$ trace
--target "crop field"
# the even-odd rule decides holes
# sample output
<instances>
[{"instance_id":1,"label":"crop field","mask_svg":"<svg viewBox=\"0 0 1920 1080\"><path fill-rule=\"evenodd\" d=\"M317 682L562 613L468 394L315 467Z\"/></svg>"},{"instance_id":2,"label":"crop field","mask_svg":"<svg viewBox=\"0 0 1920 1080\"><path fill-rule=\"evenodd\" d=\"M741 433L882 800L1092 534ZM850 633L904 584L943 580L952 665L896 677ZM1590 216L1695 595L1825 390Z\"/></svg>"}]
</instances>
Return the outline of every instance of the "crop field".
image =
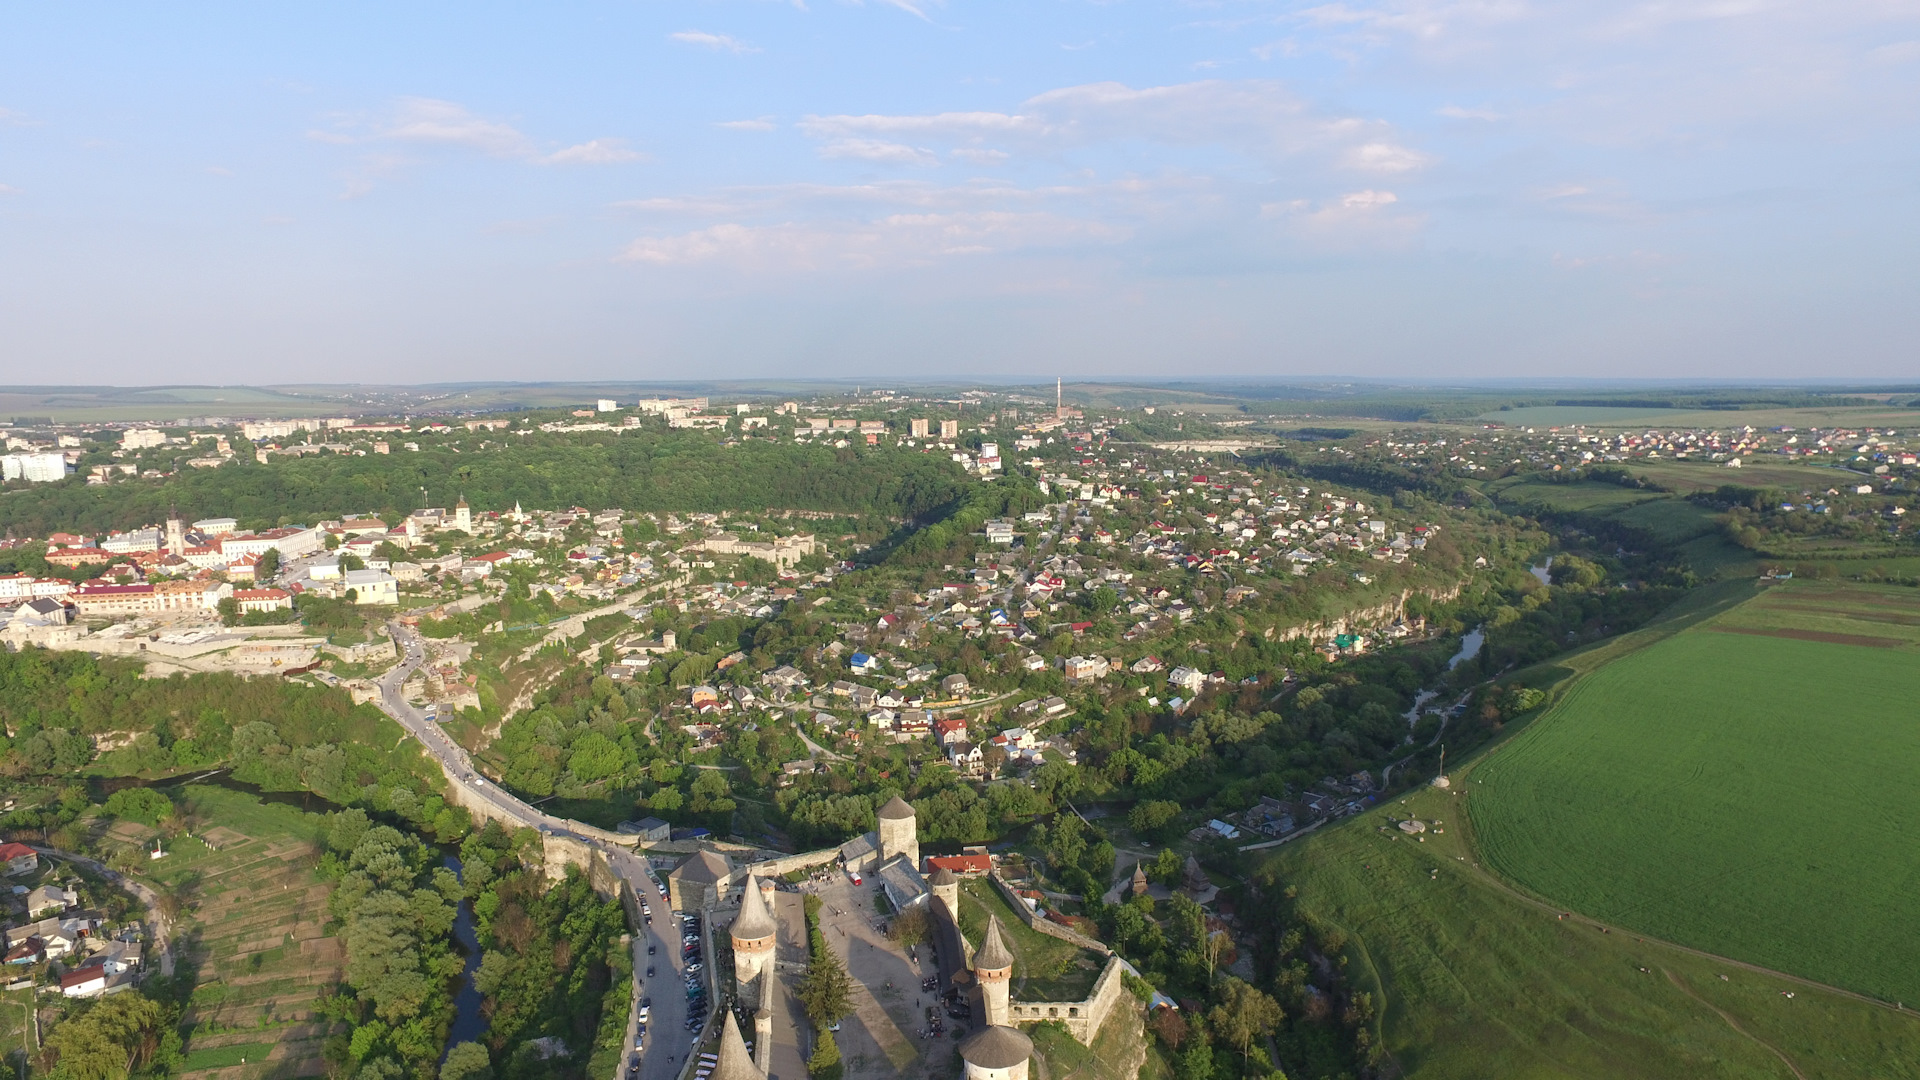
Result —
<instances>
[{"instance_id":1,"label":"crop field","mask_svg":"<svg viewBox=\"0 0 1920 1080\"><path fill-rule=\"evenodd\" d=\"M1911 705L1920 691L1920 594L1906 588L1793 581L1602 665L1574 684L1552 710L1478 765L1466 784L1474 829L1488 863L1524 888L1576 912L1693 947L1893 1001L1920 1002L1920 940L1905 930L1920 919L1920 875L1911 856L1911 838L1920 828L1920 724Z\"/></svg>"},{"instance_id":2,"label":"crop field","mask_svg":"<svg viewBox=\"0 0 1920 1080\"><path fill-rule=\"evenodd\" d=\"M192 785L186 797L205 824L194 837L169 842L170 857L151 864L149 877L186 901L174 933L187 948L179 963L195 973L198 981L185 1021L193 1027L184 1075L213 1076L212 1070L236 1069L221 1076L312 1076L326 1071L321 1052L329 1025L312 1011L317 996L340 979L343 954L338 939L323 936L329 886L314 873L319 816L215 787Z\"/></svg>"},{"instance_id":3,"label":"crop field","mask_svg":"<svg viewBox=\"0 0 1920 1080\"><path fill-rule=\"evenodd\" d=\"M1379 1040L1408 1080L1619 1080L1731 1080L1735 1078L1830 1080L1911 1080L1920 1074L1920 1016L1636 937L1615 924L1608 933L1591 919L1560 919L1566 909L1530 899L1503 883L1479 861L1463 804L1486 796L1471 767L1455 773L1457 794L1427 788L1280 849L1272 858L1282 883L1297 889L1300 913L1347 935L1347 971L1358 987L1375 994ZM1410 815L1437 825L1422 842L1382 826ZM1507 752L1502 749L1481 760L1490 766Z\"/></svg>"}]
</instances>

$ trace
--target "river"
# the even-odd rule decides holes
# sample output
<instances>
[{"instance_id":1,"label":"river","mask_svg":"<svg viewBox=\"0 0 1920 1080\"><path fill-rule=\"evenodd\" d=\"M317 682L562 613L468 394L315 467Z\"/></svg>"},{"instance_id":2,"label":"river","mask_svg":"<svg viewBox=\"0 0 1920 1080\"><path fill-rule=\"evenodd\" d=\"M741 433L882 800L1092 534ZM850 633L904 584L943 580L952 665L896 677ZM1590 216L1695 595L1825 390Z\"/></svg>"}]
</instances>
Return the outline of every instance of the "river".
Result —
<instances>
[{"instance_id":1,"label":"river","mask_svg":"<svg viewBox=\"0 0 1920 1080\"><path fill-rule=\"evenodd\" d=\"M1529 572L1544 585L1551 585L1550 572L1554 557L1549 556L1542 565L1529 567Z\"/></svg>"},{"instance_id":2,"label":"river","mask_svg":"<svg viewBox=\"0 0 1920 1080\"><path fill-rule=\"evenodd\" d=\"M482 952L475 929L471 901L462 898L458 906L453 927L453 938L465 957L460 987L455 996L456 1015L450 1030L447 1049L460 1042L477 1040L486 1031L486 1023L481 1011L483 997L474 984L482 959ZM463 875L463 868L459 858L450 854L443 857L443 866L454 871L456 875Z\"/></svg>"}]
</instances>

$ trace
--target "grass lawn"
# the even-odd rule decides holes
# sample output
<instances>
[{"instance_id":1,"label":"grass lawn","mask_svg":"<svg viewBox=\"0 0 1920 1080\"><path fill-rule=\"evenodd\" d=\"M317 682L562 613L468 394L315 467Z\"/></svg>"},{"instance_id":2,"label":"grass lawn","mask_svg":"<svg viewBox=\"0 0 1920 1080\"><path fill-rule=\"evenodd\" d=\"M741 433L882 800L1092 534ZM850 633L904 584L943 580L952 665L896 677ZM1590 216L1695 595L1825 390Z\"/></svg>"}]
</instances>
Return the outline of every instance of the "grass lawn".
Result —
<instances>
[{"instance_id":1,"label":"grass lawn","mask_svg":"<svg viewBox=\"0 0 1920 1080\"><path fill-rule=\"evenodd\" d=\"M1920 918L1920 872L1903 852L1920 826L1920 731L1911 706L1920 689L1920 595L1909 590L1798 583L1774 590L1603 666L1572 686L1552 711L1484 761L1464 785L1487 862L1527 889L1586 914L1698 948L1892 1000L1920 1003L1920 940L1903 930Z\"/></svg>"},{"instance_id":2,"label":"grass lawn","mask_svg":"<svg viewBox=\"0 0 1920 1080\"><path fill-rule=\"evenodd\" d=\"M194 1050L187 1054L181 1072L222 1068L249 1063L262 1063L274 1048L275 1044L254 1042Z\"/></svg>"},{"instance_id":3,"label":"grass lawn","mask_svg":"<svg viewBox=\"0 0 1920 1080\"><path fill-rule=\"evenodd\" d=\"M1066 941L1036 932L1021 922L990 882L973 878L962 883L961 928L967 939L977 947L983 938L989 915L999 915L1003 939L1014 954L1013 999L1020 1001L1080 1001L1090 992L1104 963L1103 958Z\"/></svg>"}]
</instances>

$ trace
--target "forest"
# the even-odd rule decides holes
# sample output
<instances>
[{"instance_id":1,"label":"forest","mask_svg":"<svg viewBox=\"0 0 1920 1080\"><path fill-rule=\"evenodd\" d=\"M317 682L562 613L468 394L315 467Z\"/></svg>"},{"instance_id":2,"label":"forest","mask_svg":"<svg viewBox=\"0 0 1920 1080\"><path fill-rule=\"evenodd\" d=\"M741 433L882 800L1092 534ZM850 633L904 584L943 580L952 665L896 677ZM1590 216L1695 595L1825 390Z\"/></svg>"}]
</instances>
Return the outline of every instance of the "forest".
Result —
<instances>
[{"instance_id":1,"label":"forest","mask_svg":"<svg viewBox=\"0 0 1920 1080\"><path fill-rule=\"evenodd\" d=\"M390 814L431 836L451 840L467 832L468 814L443 799L444 778L414 742L372 704L354 705L345 691L274 679L249 679L225 674L180 674L148 680L137 662L72 651L0 651L0 733L0 774L15 777L153 777L181 770L230 766L234 778L271 791L310 791L337 804ZM1 822L8 827L40 827L43 811L30 806L10 812ZM95 757L95 738L110 733L133 736L123 745Z\"/></svg>"},{"instance_id":2,"label":"forest","mask_svg":"<svg viewBox=\"0 0 1920 1080\"><path fill-rule=\"evenodd\" d=\"M0 500L0 532L39 537L59 530L92 533L142 526L176 514L188 519L227 515L254 529L369 512L394 520L424 506L451 506L463 497L479 509L584 507L679 512L792 508L915 519L957 500L966 487L961 473L947 458L899 448L832 448L750 439L729 446L704 433L647 429L624 434L570 435L531 433L479 449L471 439L465 452L447 441L427 440L418 453L361 456L328 454L276 459L262 466L243 454L217 469L188 468L158 479L89 486L82 478L23 487Z\"/></svg>"}]
</instances>

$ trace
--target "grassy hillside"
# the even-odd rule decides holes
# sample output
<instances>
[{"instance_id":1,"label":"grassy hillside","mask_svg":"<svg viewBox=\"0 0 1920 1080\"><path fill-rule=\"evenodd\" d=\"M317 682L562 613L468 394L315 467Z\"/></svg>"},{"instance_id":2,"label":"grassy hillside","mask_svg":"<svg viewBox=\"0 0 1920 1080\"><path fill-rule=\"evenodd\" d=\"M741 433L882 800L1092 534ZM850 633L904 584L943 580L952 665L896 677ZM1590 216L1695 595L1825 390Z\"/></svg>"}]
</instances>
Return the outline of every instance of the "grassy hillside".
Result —
<instances>
[{"instance_id":1,"label":"grassy hillside","mask_svg":"<svg viewBox=\"0 0 1920 1080\"><path fill-rule=\"evenodd\" d=\"M1920 690L1920 597L1904 590L1804 586L1779 589L1603 668L1575 686L1555 709L1474 773L1471 806L1488 861L1520 884L1575 909L1690 945L1895 1000L1920 1002L1920 943L1885 931L1920 918L1920 873L1891 856L1920 826L1920 749L1909 704Z\"/></svg>"},{"instance_id":2,"label":"grassy hillside","mask_svg":"<svg viewBox=\"0 0 1920 1080\"><path fill-rule=\"evenodd\" d=\"M1402 1075L1419 1078L1920 1077L1920 1017L1880 1003L1659 941L1647 941L1621 925L1566 915L1580 908L1539 898L1505 881L1487 865L1466 806L1489 792L1481 780L1537 729L1516 723L1502 742L1455 769L1451 792L1428 788L1279 850L1272 867L1297 894L1301 912L1346 936L1345 962L1358 985L1377 994L1379 1038ZM1701 636L1740 642L1793 640L1720 632L1713 626L1768 629L1780 603L1833 602L1805 586L1760 595L1751 581L1731 581L1697 590L1654 624L1514 674L1515 680L1554 691L1571 708L1590 678L1669 643ZM1433 825L1422 841L1382 826L1414 816ZM1590 851L1590 830L1555 842ZM1875 606L1857 601L1845 607L1872 612Z\"/></svg>"},{"instance_id":3,"label":"grassy hillside","mask_svg":"<svg viewBox=\"0 0 1920 1080\"><path fill-rule=\"evenodd\" d=\"M1908 1078L1920 1076L1920 1017L1652 941L1578 917L1513 891L1477 861L1459 794L1426 789L1289 847L1276 857L1281 878L1297 891L1300 912L1347 935L1346 963L1356 985L1377 995L1381 1043L1402 1075L1419 1080L1479 1080L1486 1077L1567 1080L1746 1078ZM1423 843L1385 826L1408 815L1439 824Z\"/></svg>"}]
</instances>

